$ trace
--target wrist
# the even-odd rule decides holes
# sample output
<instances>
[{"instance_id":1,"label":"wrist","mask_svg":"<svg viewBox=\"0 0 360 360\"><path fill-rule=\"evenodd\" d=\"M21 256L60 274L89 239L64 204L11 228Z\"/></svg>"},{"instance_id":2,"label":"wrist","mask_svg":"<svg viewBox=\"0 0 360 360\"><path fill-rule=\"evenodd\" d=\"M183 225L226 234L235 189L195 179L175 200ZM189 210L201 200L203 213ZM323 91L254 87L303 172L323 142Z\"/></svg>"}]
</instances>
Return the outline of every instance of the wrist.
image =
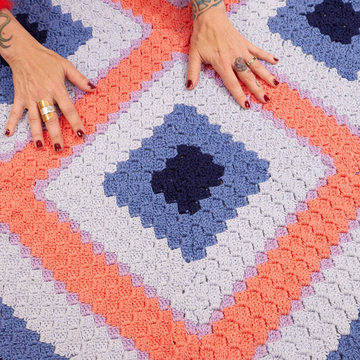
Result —
<instances>
[{"instance_id":1,"label":"wrist","mask_svg":"<svg viewBox=\"0 0 360 360\"><path fill-rule=\"evenodd\" d=\"M225 5L223 0L191 0L191 4L194 24L199 22L203 22L216 21L218 16L225 15L226 17L226 12Z\"/></svg>"}]
</instances>

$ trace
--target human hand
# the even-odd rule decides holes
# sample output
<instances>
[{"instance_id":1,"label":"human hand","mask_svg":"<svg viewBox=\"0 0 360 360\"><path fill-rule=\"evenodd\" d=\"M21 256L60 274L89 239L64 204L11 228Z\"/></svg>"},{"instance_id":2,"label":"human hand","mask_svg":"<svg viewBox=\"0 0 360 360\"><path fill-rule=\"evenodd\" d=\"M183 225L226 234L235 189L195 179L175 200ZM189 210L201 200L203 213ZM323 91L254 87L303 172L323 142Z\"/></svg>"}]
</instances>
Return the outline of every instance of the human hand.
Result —
<instances>
[{"instance_id":1,"label":"human hand","mask_svg":"<svg viewBox=\"0 0 360 360\"><path fill-rule=\"evenodd\" d=\"M87 78L78 71L72 63L54 52L42 46L27 32L7 10L2 10L1 13L6 15L10 20L1 33L2 39L11 39L3 44L10 47L0 49L1 53L12 69L14 86L14 103L5 131L5 135L12 136L25 109L28 109L30 127L35 146L39 149L44 146L41 116L38 107L39 100L45 100L52 104L57 104L77 136L81 138L85 136L85 128L73 104L68 95L65 85L65 78L67 78L82 90L91 92L95 91L95 86L91 84ZM56 111L50 120L45 122L54 150L61 151L64 145L58 116Z\"/></svg>"},{"instance_id":2,"label":"human hand","mask_svg":"<svg viewBox=\"0 0 360 360\"><path fill-rule=\"evenodd\" d=\"M190 91L197 85L202 63L210 64L222 79L226 87L241 106L246 109L250 108L250 104L240 85L239 79L262 104L271 101L259 83L256 76L259 77L272 87L276 87L279 83L275 76L271 75L267 69L254 57L264 60L274 65L279 61L274 56L262 50L251 43L242 36L235 28L227 17L224 4L222 0L191 0L194 23L190 46L188 71L187 74L187 87Z\"/></svg>"}]
</instances>

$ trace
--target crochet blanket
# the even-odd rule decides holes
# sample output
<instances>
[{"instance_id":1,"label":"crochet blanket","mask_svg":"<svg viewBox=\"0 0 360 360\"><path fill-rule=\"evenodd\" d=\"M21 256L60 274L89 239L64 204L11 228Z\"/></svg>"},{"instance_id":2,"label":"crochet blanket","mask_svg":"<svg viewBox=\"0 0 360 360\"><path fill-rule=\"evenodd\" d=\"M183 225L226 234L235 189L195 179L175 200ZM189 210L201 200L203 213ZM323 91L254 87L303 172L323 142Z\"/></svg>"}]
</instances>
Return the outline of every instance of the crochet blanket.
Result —
<instances>
[{"instance_id":1,"label":"crochet blanket","mask_svg":"<svg viewBox=\"0 0 360 360\"><path fill-rule=\"evenodd\" d=\"M281 59L277 66L265 65L281 82L275 89L261 82L272 101L262 106L247 92L252 105L250 111L240 109L211 68L203 67L199 84L193 92L184 89L192 22L188 0L18 0L13 13L40 42L72 61L97 87L95 94L85 94L68 83L69 93L87 129L86 140L76 138L65 119L61 119L66 149L56 154L45 132L45 151L35 151L25 114L12 138L0 134L0 358L4 360L81 359L233 360L360 359L359 339L360 275L360 119L359 115L360 93L360 0L232 0L227 2L228 17L247 39ZM4 130L12 105L13 89L10 67L1 61L0 124Z\"/></svg>"}]
</instances>

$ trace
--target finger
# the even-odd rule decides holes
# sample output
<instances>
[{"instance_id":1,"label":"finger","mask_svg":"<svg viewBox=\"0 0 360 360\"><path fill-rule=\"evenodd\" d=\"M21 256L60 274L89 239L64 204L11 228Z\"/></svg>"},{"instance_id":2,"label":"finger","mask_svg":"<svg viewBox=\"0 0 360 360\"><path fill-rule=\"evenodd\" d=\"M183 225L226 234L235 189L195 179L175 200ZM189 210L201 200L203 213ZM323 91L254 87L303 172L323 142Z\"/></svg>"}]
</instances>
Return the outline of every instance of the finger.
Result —
<instances>
[{"instance_id":1,"label":"finger","mask_svg":"<svg viewBox=\"0 0 360 360\"><path fill-rule=\"evenodd\" d=\"M53 147L56 152L59 152L64 148L62 134L58 116L56 112L54 112L52 116L49 120L45 121L45 125L48 131Z\"/></svg>"},{"instance_id":2,"label":"finger","mask_svg":"<svg viewBox=\"0 0 360 360\"><path fill-rule=\"evenodd\" d=\"M83 138L85 135L85 128L75 107L71 100L69 98L67 93L65 89L64 90L64 91L60 96L55 99L57 103L63 114L71 126L74 132L79 138Z\"/></svg>"},{"instance_id":3,"label":"finger","mask_svg":"<svg viewBox=\"0 0 360 360\"><path fill-rule=\"evenodd\" d=\"M279 85L279 83L275 76L270 73L261 63L259 60L255 60L248 66L251 71L262 79L268 84L273 87L275 87Z\"/></svg>"},{"instance_id":4,"label":"finger","mask_svg":"<svg viewBox=\"0 0 360 360\"><path fill-rule=\"evenodd\" d=\"M236 58L234 64L234 69L236 73L239 78L247 87L250 91L260 102L265 103L270 100L261 86L258 82L255 76L251 70L246 64L252 57L249 53L248 58L245 58L249 60L245 60L241 57Z\"/></svg>"},{"instance_id":5,"label":"finger","mask_svg":"<svg viewBox=\"0 0 360 360\"><path fill-rule=\"evenodd\" d=\"M193 48L190 48L189 57L189 62L188 66L187 77L186 88L189 90L193 90L198 83L201 69L202 62L199 54L197 50L193 50Z\"/></svg>"},{"instance_id":6,"label":"finger","mask_svg":"<svg viewBox=\"0 0 360 360\"><path fill-rule=\"evenodd\" d=\"M23 114L25 108L22 102L16 99L14 99L14 103L11 111L9 117L7 124L6 123L5 134L7 136L12 136L14 133L17 125L19 121Z\"/></svg>"},{"instance_id":7,"label":"finger","mask_svg":"<svg viewBox=\"0 0 360 360\"><path fill-rule=\"evenodd\" d=\"M78 71L74 65L69 61L66 61L65 70L66 77L75 85L82 90L87 92L91 92L95 91L96 87L96 86L89 81L82 73Z\"/></svg>"},{"instance_id":8,"label":"finger","mask_svg":"<svg viewBox=\"0 0 360 360\"><path fill-rule=\"evenodd\" d=\"M40 114L37 104L32 102L28 107L28 113L29 123L34 143L36 148L39 149L43 148L44 144L42 125L41 115Z\"/></svg>"},{"instance_id":9,"label":"finger","mask_svg":"<svg viewBox=\"0 0 360 360\"><path fill-rule=\"evenodd\" d=\"M248 47L248 51L260 59L264 60L274 65L278 63L279 60L271 54L250 43Z\"/></svg>"},{"instance_id":10,"label":"finger","mask_svg":"<svg viewBox=\"0 0 360 360\"><path fill-rule=\"evenodd\" d=\"M249 109L250 108L250 104L239 83L239 81L230 65L229 66L228 68L217 67L213 66L222 79L226 88L228 89L231 94L235 99L240 106L245 109Z\"/></svg>"}]
</instances>

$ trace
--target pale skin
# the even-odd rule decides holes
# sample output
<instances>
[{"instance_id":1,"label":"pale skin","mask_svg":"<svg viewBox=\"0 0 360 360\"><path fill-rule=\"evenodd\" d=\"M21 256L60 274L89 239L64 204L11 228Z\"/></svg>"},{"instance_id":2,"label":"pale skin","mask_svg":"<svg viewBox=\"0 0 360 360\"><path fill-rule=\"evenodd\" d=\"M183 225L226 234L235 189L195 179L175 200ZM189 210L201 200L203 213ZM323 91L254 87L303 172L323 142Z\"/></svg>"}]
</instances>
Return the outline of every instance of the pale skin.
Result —
<instances>
[{"instance_id":1,"label":"pale skin","mask_svg":"<svg viewBox=\"0 0 360 360\"><path fill-rule=\"evenodd\" d=\"M257 99L262 103L266 103L271 101L257 80L256 76L262 79L272 87L276 87L279 83L275 76L271 75L267 69L257 59L247 66L247 63L255 56L259 59L264 60L273 65L277 64L278 60L271 54L264 51L251 43L240 34L227 17L225 7L223 0L191 0L194 23L190 46L188 71L187 74L187 88L190 90L194 89L198 83L202 63L211 65L214 69L221 77L226 87L241 107L248 109L250 104L242 89L240 82L244 84Z\"/></svg>"},{"instance_id":2,"label":"pale skin","mask_svg":"<svg viewBox=\"0 0 360 360\"><path fill-rule=\"evenodd\" d=\"M88 79L77 70L71 62L41 45L23 28L7 9L1 9L0 14L0 54L8 63L12 69L15 95L14 102L5 131L5 135L12 136L25 109L28 110L30 127L35 147L40 149L45 146L42 128L42 122L37 104L41 100L46 100L53 104L57 104L77 136L81 138L85 136L85 128L73 104L68 95L65 85L65 79L67 78L82 90L88 92L96 91L95 87L90 83ZM51 139L52 145L55 151L60 151L65 148L58 116L55 112L53 117L45 123Z\"/></svg>"}]
</instances>

